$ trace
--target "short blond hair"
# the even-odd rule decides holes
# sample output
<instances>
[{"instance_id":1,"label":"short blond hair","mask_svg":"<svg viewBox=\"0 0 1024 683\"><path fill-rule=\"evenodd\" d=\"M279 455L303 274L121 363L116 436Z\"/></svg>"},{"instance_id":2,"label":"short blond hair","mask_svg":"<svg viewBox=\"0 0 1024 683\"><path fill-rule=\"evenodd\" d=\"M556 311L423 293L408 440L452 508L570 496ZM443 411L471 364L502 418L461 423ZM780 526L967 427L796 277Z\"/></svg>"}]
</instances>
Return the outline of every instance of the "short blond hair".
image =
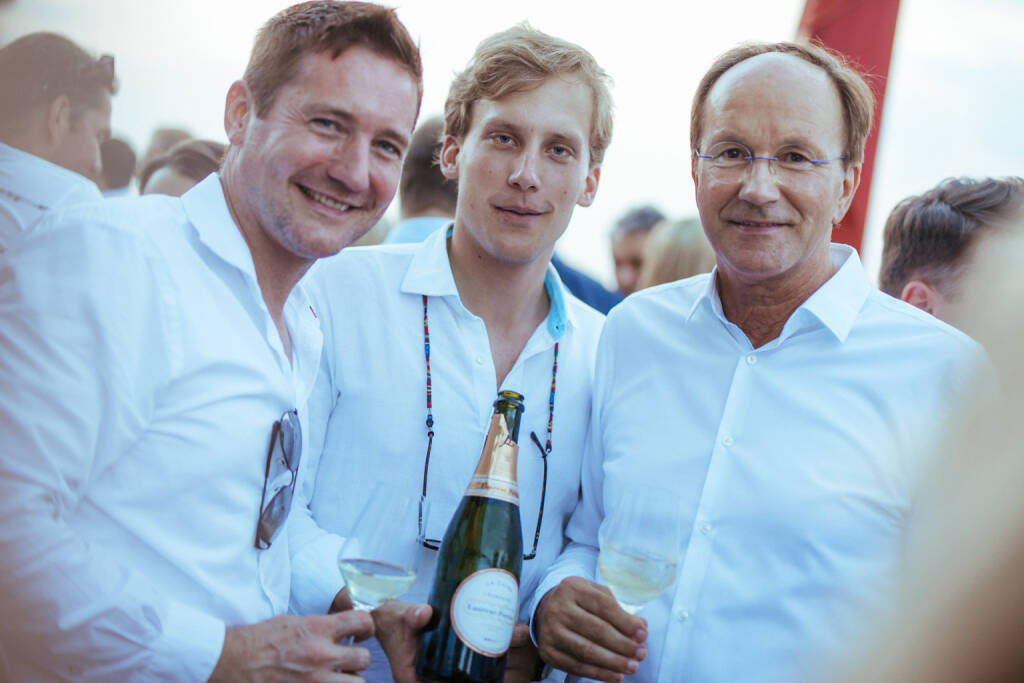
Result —
<instances>
[{"instance_id":1,"label":"short blond hair","mask_svg":"<svg viewBox=\"0 0 1024 683\"><path fill-rule=\"evenodd\" d=\"M462 140L471 128L473 103L482 99L497 100L512 93L529 91L553 75L568 74L578 76L592 92L593 114L588 144L591 164L599 164L611 139L613 121L611 96L609 89L610 78L589 52L577 45L537 30L525 22L484 39L478 46L468 66L453 79L444 108L445 134Z\"/></svg>"},{"instance_id":2,"label":"short blond hair","mask_svg":"<svg viewBox=\"0 0 1024 683\"><path fill-rule=\"evenodd\" d=\"M637 279L637 290L693 276L711 271L715 264L715 255L698 218L689 218L676 221L663 220L651 230L644 244L643 264Z\"/></svg>"}]
</instances>

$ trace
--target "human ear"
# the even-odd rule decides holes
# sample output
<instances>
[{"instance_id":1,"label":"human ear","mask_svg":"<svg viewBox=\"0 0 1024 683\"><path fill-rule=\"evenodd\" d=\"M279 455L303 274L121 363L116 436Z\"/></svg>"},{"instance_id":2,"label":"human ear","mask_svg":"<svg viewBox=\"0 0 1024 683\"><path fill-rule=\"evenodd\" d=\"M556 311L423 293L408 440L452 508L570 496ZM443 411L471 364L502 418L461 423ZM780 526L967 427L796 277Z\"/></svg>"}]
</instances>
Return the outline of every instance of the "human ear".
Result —
<instances>
[{"instance_id":1,"label":"human ear","mask_svg":"<svg viewBox=\"0 0 1024 683\"><path fill-rule=\"evenodd\" d=\"M460 149L460 143L453 135L447 135L444 140L442 148L439 156L440 166L443 175L450 180L458 180L458 157Z\"/></svg>"},{"instance_id":2,"label":"human ear","mask_svg":"<svg viewBox=\"0 0 1024 683\"><path fill-rule=\"evenodd\" d=\"M600 165L593 165L588 172L586 178L583 192L577 202L580 207L587 207L591 206L594 200L598 187L601 173L601 169Z\"/></svg>"},{"instance_id":3,"label":"human ear","mask_svg":"<svg viewBox=\"0 0 1024 683\"><path fill-rule=\"evenodd\" d=\"M860 182L862 167L862 163L848 165L844 170L841 193L832 220L833 226L838 225L841 221L847 212Z\"/></svg>"},{"instance_id":4,"label":"human ear","mask_svg":"<svg viewBox=\"0 0 1024 683\"><path fill-rule=\"evenodd\" d=\"M48 141L51 147L55 148L60 147L66 134L70 130L71 118L71 104L69 98L62 94L57 97L52 101L47 109L47 125Z\"/></svg>"},{"instance_id":5,"label":"human ear","mask_svg":"<svg viewBox=\"0 0 1024 683\"><path fill-rule=\"evenodd\" d=\"M237 146L242 143L250 116L255 108L251 92L244 81L239 80L234 82L230 87L226 99L224 121L226 135L231 145Z\"/></svg>"},{"instance_id":6,"label":"human ear","mask_svg":"<svg viewBox=\"0 0 1024 683\"><path fill-rule=\"evenodd\" d=\"M938 301L939 293L931 286L925 282L920 280L911 280L905 284L900 295L900 299L917 307L934 316Z\"/></svg>"}]
</instances>

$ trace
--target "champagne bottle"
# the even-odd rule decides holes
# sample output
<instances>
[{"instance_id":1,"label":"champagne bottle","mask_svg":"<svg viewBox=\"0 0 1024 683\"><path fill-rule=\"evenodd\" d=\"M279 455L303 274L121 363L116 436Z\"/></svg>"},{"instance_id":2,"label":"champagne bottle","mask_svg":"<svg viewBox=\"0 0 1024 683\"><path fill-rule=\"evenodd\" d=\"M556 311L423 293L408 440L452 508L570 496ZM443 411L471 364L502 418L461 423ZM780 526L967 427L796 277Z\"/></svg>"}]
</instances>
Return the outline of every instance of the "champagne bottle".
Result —
<instances>
[{"instance_id":1,"label":"champagne bottle","mask_svg":"<svg viewBox=\"0 0 1024 683\"><path fill-rule=\"evenodd\" d=\"M484 447L472 479L443 537L429 599L433 614L423 634L417 657L417 677L423 681L455 683L497 683L503 680L508 650L519 609L518 598L519 578L522 562L522 542L516 469L518 432L523 405L523 396L513 391L500 391L496 401Z\"/></svg>"}]
</instances>

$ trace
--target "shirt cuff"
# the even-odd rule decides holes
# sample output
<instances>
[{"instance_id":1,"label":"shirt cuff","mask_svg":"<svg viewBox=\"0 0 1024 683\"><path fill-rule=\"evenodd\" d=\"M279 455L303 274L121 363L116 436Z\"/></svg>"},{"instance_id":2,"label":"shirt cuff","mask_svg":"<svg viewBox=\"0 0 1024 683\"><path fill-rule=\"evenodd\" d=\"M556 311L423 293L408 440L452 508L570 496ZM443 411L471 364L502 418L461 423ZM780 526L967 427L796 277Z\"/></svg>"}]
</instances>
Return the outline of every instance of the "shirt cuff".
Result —
<instances>
[{"instance_id":1,"label":"shirt cuff","mask_svg":"<svg viewBox=\"0 0 1024 683\"><path fill-rule=\"evenodd\" d=\"M172 602L167 607L162 637L152 645L159 670L153 672L153 679L203 682L208 680L220 658L225 638L226 626L224 622L184 603Z\"/></svg>"},{"instance_id":2,"label":"shirt cuff","mask_svg":"<svg viewBox=\"0 0 1024 683\"><path fill-rule=\"evenodd\" d=\"M309 543L299 552L291 556L292 570L290 612L301 615L312 615L327 614L337 594L345 585L338 568L337 560L343 541L339 536L332 534L324 534Z\"/></svg>"}]
</instances>

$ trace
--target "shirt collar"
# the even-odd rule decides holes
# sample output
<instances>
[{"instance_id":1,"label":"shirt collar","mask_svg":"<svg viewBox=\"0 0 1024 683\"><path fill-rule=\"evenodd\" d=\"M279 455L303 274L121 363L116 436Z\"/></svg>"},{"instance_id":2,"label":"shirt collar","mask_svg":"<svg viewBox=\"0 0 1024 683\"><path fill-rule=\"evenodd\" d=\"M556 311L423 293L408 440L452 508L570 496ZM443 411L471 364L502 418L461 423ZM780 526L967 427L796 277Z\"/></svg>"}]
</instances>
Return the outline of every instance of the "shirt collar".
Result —
<instances>
[{"instance_id":1,"label":"shirt collar","mask_svg":"<svg viewBox=\"0 0 1024 683\"><path fill-rule=\"evenodd\" d=\"M221 259L241 271L255 283L257 282L254 263L247 244L228 207L225 194L218 174L214 173L193 187L181 197L186 214L196 230L200 241Z\"/></svg>"},{"instance_id":2,"label":"shirt collar","mask_svg":"<svg viewBox=\"0 0 1024 683\"><path fill-rule=\"evenodd\" d=\"M417 249L402 281L400 290L404 293L408 293L432 296L459 296L452 272L447 247L447 238L451 236L453 228L450 224L447 230L438 230L431 234ZM550 307L546 322L547 331L555 341L560 340L569 324L576 328L577 323L574 313L566 307L564 286L554 267L549 263L545 275L544 284L550 300Z\"/></svg>"},{"instance_id":3,"label":"shirt collar","mask_svg":"<svg viewBox=\"0 0 1024 683\"><path fill-rule=\"evenodd\" d=\"M833 334L841 342L845 341L870 290L862 265L856 251L852 247L842 244L831 244L830 257L838 271L797 308L786 323L779 339L784 339L805 325L806 315L811 315ZM688 321L701 306L709 307L722 321L726 321L717 286L717 265L707 279L703 291L694 302L687 314Z\"/></svg>"},{"instance_id":4,"label":"shirt collar","mask_svg":"<svg viewBox=\"0 0 1024 683\"><path fill-rule=\"evenodd\" d=\"M92 198L99 200L102 196L95 184L84 176L14 147L0 143L0 187L28 203L35 210L46 210L51 208L71 191L81 192L83 199Z\"/></svg>"}]
</instances>

